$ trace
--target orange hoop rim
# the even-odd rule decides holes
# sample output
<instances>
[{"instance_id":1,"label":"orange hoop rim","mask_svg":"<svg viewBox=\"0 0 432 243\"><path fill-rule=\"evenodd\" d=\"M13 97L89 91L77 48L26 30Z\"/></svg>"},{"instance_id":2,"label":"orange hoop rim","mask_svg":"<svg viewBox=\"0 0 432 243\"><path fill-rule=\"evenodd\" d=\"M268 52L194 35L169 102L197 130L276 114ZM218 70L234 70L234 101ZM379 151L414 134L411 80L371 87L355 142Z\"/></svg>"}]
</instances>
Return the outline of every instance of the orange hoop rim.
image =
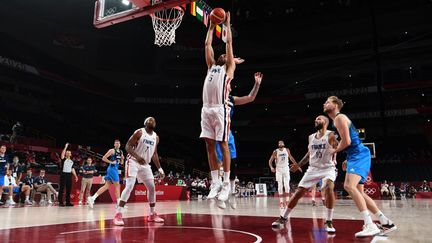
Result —
<instances>
[{"instance_id":1,"label":"orange hoop rim","mask_svg":"<svg viewBox=\"0 0 432 243\"><path fill-rule=\"evenodd\" d=\"M182 13L181 15L176 18L172 19L166 18L161 18L155 15L155 13L150 14L151 18L153 18L160 21L165 22L172 22L176 21L180 19L182 19L182 18L184 15L185 10L181 7L180 6L176 6L170 9L175 9ZM162 11L166 11L169 9L163 9L165 10L160 10Z\"/></svg>"}]
</instances>

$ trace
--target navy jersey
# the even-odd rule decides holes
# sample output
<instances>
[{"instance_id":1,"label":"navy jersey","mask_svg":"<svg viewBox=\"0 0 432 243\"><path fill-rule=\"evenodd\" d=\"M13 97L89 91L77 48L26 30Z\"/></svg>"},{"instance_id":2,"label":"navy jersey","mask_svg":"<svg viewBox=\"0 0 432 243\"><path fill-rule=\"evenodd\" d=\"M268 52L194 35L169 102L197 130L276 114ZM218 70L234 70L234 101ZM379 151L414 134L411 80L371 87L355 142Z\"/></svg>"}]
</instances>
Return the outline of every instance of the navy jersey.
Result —
<instances>
[{"instance_id":1,"label":"navy jersey","mask_svg":"<svg viewBox=\"0 0 432 243\"><path fill-rule=\"evenodd\" d=\"M6 175L7 163L8 165L7 157L5 153L4 155L0 155L0 176L2 176Z\"/></svg>"},{"instance_id":2,"label":"navy jersey","mask_svg":"<svg viewBox=\"0 0 432 243\"><path fill-rule=\"evenodd\" d=\"M119 150L114 149L114 154L113 154L107 159L113 162L116 162L116 164L110 164L110 166L116 166L114 167L118 168L120 163L121 163L121 159L123 154L122 150L119 149Z\"/></svg>"}]
</instances>

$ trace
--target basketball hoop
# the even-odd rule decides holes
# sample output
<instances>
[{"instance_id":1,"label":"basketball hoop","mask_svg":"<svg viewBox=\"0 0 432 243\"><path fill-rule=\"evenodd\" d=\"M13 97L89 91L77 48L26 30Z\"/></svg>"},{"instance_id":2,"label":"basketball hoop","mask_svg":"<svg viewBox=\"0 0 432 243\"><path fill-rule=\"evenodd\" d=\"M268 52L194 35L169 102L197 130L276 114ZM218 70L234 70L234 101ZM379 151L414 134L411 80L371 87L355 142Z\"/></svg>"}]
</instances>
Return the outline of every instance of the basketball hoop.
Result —
<instances>
[{"instance_id":1,"label":"basketball hoop","mask_svg":"<svg viewBox=\"0 0 432 243\"><path fill-rule=\"evenodd\" d=\"M179 6L175 6L175 7L162 10L151 14L152 22L155 33L155 40L154 44L160 46L169 46L175 42L175 33L176 29L180 26L182 19L184 15L184 9ZM161 0L152 0L152 5L155 5L161 2Z\"/></svg>"}]
</instances>

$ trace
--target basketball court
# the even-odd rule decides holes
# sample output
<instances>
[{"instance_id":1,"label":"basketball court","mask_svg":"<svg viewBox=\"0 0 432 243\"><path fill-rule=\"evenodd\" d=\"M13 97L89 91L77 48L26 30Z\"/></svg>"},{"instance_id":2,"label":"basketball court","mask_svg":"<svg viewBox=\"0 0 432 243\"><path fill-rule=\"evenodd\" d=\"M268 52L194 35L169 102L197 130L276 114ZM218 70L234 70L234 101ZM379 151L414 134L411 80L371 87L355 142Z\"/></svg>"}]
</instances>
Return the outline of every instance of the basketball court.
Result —
<instances>
[{"instance_id":1,"label":"basketball court","mask_svg":"<svg viewBox=\"0 0 432 243\"><path fill-rule=\"evenodd\" d=\"M218 208L213 201L174 201L158 202L158 211L165 219L165 224L147 223L144 216L148 214L148 203L131 203L124 217L125 227L116 226L112 223L114 204L100 204L91 209L86 206L69 208L49 207L35 207L1 208L0 213L2 220L0 238L2 242L33 242L35 238L39 242L186 242L196 241L219 242L392 242L398 243L413 242L428 242L432 235L430 229L432 200L426 199L391 201L378 201L378 206L398 224L398 230L386 236L379 236L364 238L355 238L354 234L364 224L351 200L337 200L335 208L334 223L337 233L328 235L323 228L324 208L320 203L313 208L309 199L303 199L295 209L288 224L283 229L273 230L271 224L279 213L277 198L242 198L237 201L237 209L228 208L224 210Z\"/></svg>"}]
</instances>

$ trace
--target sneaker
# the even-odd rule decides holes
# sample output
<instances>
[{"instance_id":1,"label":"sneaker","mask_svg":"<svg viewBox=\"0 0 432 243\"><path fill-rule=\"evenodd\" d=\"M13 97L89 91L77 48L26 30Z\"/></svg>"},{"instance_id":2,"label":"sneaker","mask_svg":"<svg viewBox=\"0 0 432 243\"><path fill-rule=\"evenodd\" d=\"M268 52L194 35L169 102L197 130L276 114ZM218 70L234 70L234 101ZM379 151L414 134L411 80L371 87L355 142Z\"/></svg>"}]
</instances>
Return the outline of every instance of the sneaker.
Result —
<instances>
[{"instance_id":1,"label":"sneaker","mask_svg":"<svg viewBox=\"0 0 432 243\"><path fill-rule=\"evenodd\" d=\"M7 203L9 206L13 206L17 204L12 200L11 199L7 201Z\"/></svg>"},{"instance_id":2,"label":"sneaker","mask_svg":"<svg viewBox=\"0 0 432 243\"><path fill-rule=\"evenodd\" d=\"M232 195L229 200L229 203L232 209L236 209L237 207L237 201L234 195L232 193Z\"/></svg>"},{"instance_id":3,"label":"sneaker","mask_svg":"<svg viewBox=\"0 0 432 243\"><path fill-rule=\"evenodd\" d=\"M212 183L210 187L210 192L207 197L207 199L214 199L220 191L222 188L222 186L220 182L218 181L213 183Z\"/></svg>"},{"instance_id":4,"label":"sneaker","mask_svg":"<svg viewBox=\"0 0 432 243\"><path fill-rule=\"evenodd\" d=\"M287 219L286 219L281 216L277 219L277 220L272 223L272 228L279 228L284 226L287 221Z\"/></svg>"},{"instance_id":5,"label":"sneaker","mask_svg":"<svg viewBox=\"0 0 432 243\"><path fill-rule=\"evenodd\" d=\"M383 234L383 235L394 231L398 229L397 228L395 224L390 220L389 220L387 224L383 225L384 224L378 224L378 226L381 230L382 231L381 234Z\"/></svg>"},{"instance_id":6,"label":"sneaker","mask_svg":"<svg viewBox=\"0 0 432 243\"><path fill-rule=\"evenodd\" d=\"M148 222L163 223L164 223L164 219L158 216L156 212L154 212L154 213L148 216L147 219Z\"/></svg>"},{"instance_id":7,"label":"sneaker","mask_svg":"<svg viewBox=\"0 0 432 243\"><path fill-rule=\"evenodd\" d=\"M87 199L88 206L91 208L95 207L94 206L94 200L92 196L89 196Z\"/></svg>"},{"instance_id":8,"label":"sneaker","mask_svg":"<svg viewBox=\"0 0 432 243\"><path fill-rule=\"evenodd\" d=\"M373 224L363 225L363 230L359 232L358 231L355 235L355 237L361 238L359 237L368 237L376 235L380 233L381 232L377 225Z\"/></svg>"},{"instance_id":9,"label":"sneaker","mask_svg":"<svg viewBox=\"0 0 432 243\"><path fill-rule=\"evenodd\" d=\"M124 222L122 218L122 213L118 213L120 212L116 213L114 218L113 221L114 225L120 226L124 226Z\"/></svg>"},{"instance_id":10,"label":"sneaker","mask_svg":"<svg viewBox=\"0 0 432 243\"><path fill-rule=\"evenodd\" d=\"M219 194L218 199L219 200L223 201L227 201L230 194L230 186L229 182L225 182L227 183L223 183L222 189Z\"/></svg>"},{"instance_id":11,"label":"sneaker","mask_svg":"<svg viewBox=\"0 0 432 243\"><path fill-rule=\"evenodd\" d=\"M50 199L48 202L49 207L50 206L54 205L53 204L53 203Z\"/></svg>"},{"instance_id":12,"label":"sneaker","mask_svg":"<svg viewBox=\"0 0 432 243\"><path fill-rule=\"evenodd\" d=\"M1 201L0 200L0 205L4 205L5 204Z\"/></svg>"},{"instance_id":13,"label":"sneaker","mask_svg":"<svg viewBox=\"0 0 432 243\"><path fill-rule=\"evenodd\" d=\"M29 200L25 200L24 205L33 205L33 203Z\"/></svg>"},{"instance_id":14,"label":"sneaker","mask_svg":"<svg viewBox=\"0 0 432 243\"><path fill-rule=\"evenodd\" d=\"M78 204L78 206L82 206L83 205L82 201L79 201Z\"/></svg>"},{"instance_id":15,"label":"sneaker","mask_svg":"<svg viewBox=\"0 0 432 243\"><path fill-rule=\"evenodd\" d=\"M316 201L314 200L312 200L312 206L316 206Z\"/></svg>"},{"instance_id":16,"label":"sneaker","mask_svg":"<svg viewBox=\"0 0 432 243\"><path fill-rule=\"evenodd\" d=\"M325 223L325 228L326 232L330 233L334 233L336 232L335 228L334 228L331 220L327 220Z\"/></svg>"},{"instance_id":17,"label":"sneaker","mask_svg":"<svg viewBox=\"0 0 432 243\"><path fill-rule=\"evenodd\" d=\"M217 206L222 209L226 209L226 205L225 201L217 200Z\"/></svg>"}]
</instances>

